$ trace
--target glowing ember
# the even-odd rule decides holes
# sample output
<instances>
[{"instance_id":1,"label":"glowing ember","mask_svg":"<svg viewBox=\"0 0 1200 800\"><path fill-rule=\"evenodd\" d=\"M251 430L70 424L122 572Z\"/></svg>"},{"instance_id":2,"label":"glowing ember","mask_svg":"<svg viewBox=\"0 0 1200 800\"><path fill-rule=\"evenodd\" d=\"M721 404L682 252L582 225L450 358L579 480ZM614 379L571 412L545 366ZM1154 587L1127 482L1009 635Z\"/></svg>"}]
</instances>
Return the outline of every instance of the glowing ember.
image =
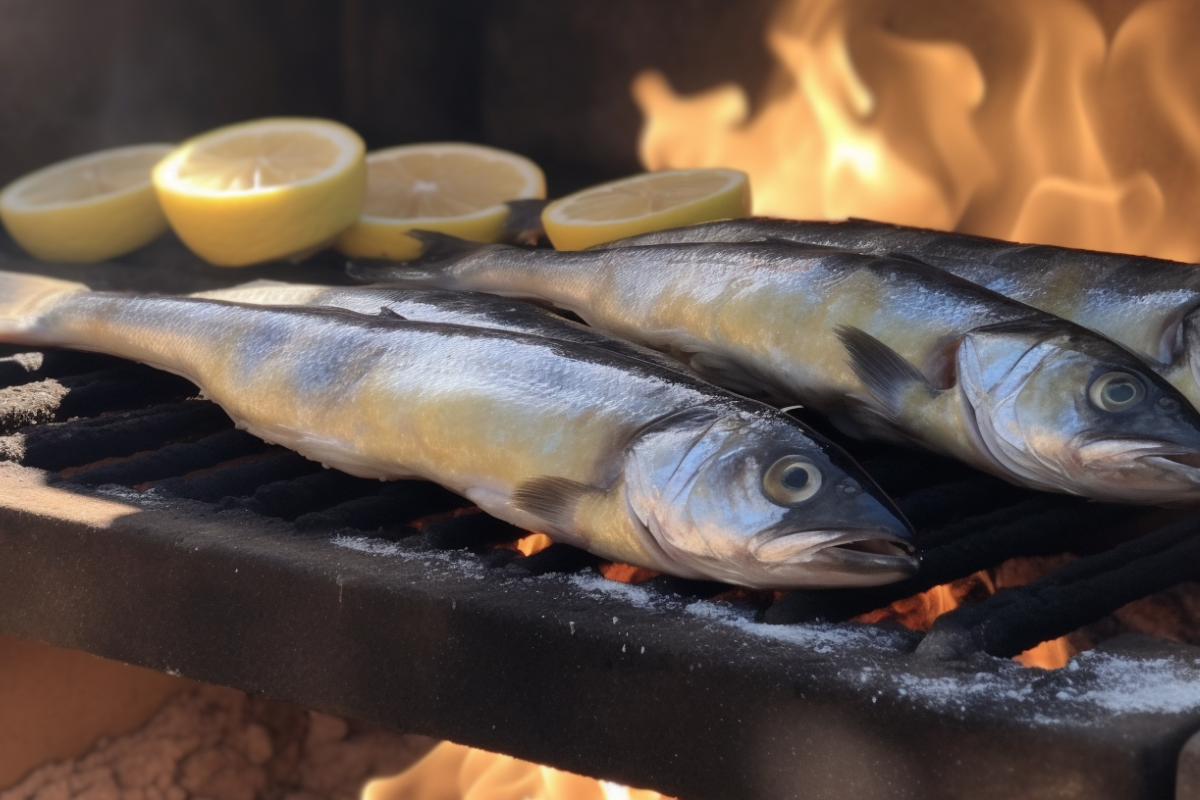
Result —
<instances>
[{"instance_id":1,"label":"glowing ember","mask_svg":"<svg viewBox=\"0 0 1200 800\"><path fill-rule=\"evenodd\" d=\"M648 169L715 166L740 168L751 175L757 213L807 219L855 216L1008 238L1193 260L1200 260L1200 231L1191 218L1200 196L1200 96L1188 86L1200 55L1193 43L1200 28L1200 13L1190 4L1155 1L1138 4L1122 19L1112 17L1116 7L1093 10L1080 0L1016 4L1000 0L980 0L960 9L932 3L874 3L833 0L789 0L781 8L765 38L779 65L762 105L752 114L744 89L730 83L687 98L676 94L662 74L644 71L631 87L645 118L639 149Z\"/></svg>"},{"instance_id":2,"label":"glowing ember","mask_svg":"<svg viewBox=\"0 0 1200 800\"><path fill-rule=\"evenodd\" d=\"M640 583L660 575L661 573L647 568L621 563L614 562L600 565L600 572L606 579L619 582L635 584Z\"/></svg>"},{"instance_id":3,"label":"glowing ember","mask_svg":"<svg viewBox=\"0 0 1200 800\"><path fill-rule=\"evenodd\" d=\"M371 781L364 789L361 800L672 800L656 792L629 788L621 785L584 777L502 755L445 742L438 746L413 767L395 777Z\"/></svg>"},{"instance_id":4,"label":"glowing ember","mask_svg":"<svg viewBox=\"0 0 1200 800\"><path fill-rule=\"evenodd\" d=\"M528 556L545 549L551 545L552 541L547 535L540 533L533 533L518 540L515 546L523 555Z\"/></svg>"},{"instance_id":5,"label":"glowing ember","mask_svg":"<svg viewBox=\"0 0 1200 800\"><path fill-rule=\"evenodd\" d=\"M981 600L1000 589L1025 583L1064 563L1068 557L1056 559L1011 559L992 571L983 571L896 602L889 606L856 617L854 621L872 623L888 620L894 621L912 630L928 630L939 616L956 608L963 603ZM1063 667L1076 652L1065 637L1045 642L1018 655L1013 659L1026 666L1047 669Z\"/></svg>"}]
</instances>

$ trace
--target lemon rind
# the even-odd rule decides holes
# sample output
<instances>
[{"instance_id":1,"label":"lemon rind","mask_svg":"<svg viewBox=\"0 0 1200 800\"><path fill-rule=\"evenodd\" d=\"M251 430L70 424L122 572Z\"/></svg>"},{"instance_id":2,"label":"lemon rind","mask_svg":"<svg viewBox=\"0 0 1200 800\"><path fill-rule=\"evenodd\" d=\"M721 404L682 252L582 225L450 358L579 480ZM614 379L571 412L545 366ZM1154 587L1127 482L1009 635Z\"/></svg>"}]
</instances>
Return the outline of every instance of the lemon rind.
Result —
<instances>
[{"instance_id":1,"label":"lemon rind","mask_svg":"<svg viewBox=\"0 0 1200 800\"><path fill-rule=\"evenodd\" d=\"M176 145L161 143L148 143L107 149L74 157L46 166L22 176L9 184L0 192L0 208L19 214L39 214L103 204L125 195L132 194L152 186L153 167L147 171L146 181L123 188L95 195L85 200L74 200L40 204L19 204L15 202L22 192L32 184L60 172L92 162L105 160L114 156L155 148L162 148L164 158L175 149Z\"/></svg>"},{"instance_id":2,"label":"lemon rind","mask_svg":"<svg viewBox=\"0 0 1200 800\"><path fill-rule=\"evenodd\" d=\"M746 174L737 170L721 168L700 168L698 169L666 170L640 174L594 186L555 201L548 205L543 212L543 219L550 223L574 227L588 227L601 228L619 225L640 220L649 220L668 215L673 215L692 206L706 203L732 188L739 183L748 183ZM725 185L707 194L672 207L648 214L639 214L631 216L598 220L585 220L574 217L565 217L561 216L570 203L580 195L595 193L622 185L645 182L655 176L667 174L694 173L725 173L728 179Z\"/></svg>"}]
</instances>

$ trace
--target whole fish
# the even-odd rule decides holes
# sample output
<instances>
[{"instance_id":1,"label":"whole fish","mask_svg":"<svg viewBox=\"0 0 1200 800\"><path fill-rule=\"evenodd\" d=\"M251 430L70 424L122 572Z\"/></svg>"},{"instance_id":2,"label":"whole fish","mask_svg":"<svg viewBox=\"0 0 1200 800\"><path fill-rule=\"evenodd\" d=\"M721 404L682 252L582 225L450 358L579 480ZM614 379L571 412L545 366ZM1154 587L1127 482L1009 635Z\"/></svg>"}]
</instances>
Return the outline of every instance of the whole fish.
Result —
<instances>
[{"instance_id":1,"label":"whole fish","mask_svg":"<svg viewBox=\"0 0 1200 800\"><path fill-rule=\"evenodd\" d=\"M259 280L230 288L196 293L189 296L258 305L298 305L329 306L368 314L391 313L412 321L457 324L541 336L593 346L672 370L692 373L683 364L656 351L609 336L532 304L484 293L390 286L337 287Z\"/></svg>"},{"instance_id":2,"label":"whole fish","mask_svg":"<svg viewBox=\"0 0 1200 800\"><path fill-rule=\"evenodd\" d=\"M924 446L1023 485L1116 501L1164 503L1200 501L1200 414L1171 386L1129 351L1094 333L916 261L776 242L673 244L568 253L466 243L443 235L422 233L427 252L417 262L349 266L358 279L485 291L543 300L574 312L594 327L684 359L695 371L731 388L764 387L777 399L805 404L862 433Z\"/></svg>"},{"instance_id":3,"label":"whole fish","mask_svg":"<svg viewBox=\"0 0 1200 800\"><path fill-rule=\"evenodd\" d=\"M1026 304L1087 327L1138 352L1156 366L1156 370L1184 394L1195 407L1200 407L1200 269L1195 265L1153 258L1042 245L1019 244L996 239L860 220L837 222L811 222L763 218L715 222L645 234L599 246L603 248L685 242L741 242L773 239L841 248L880 255L896 253L907 255Z\"/></svg>"},{"instance_id":4,"label":"whole fish","mask_svg":"<svg viewBox=\"0 0 1200 800\"><path fill-rule=\"evenodd\" d=\"M912 575L916 567L909 528L893 504L841 450L779 411L718 389L694 378L595 347L548 338L472 327L407 321L391 314L370 316L334 308L244 305L204 299L92 293L79 284L0 272L0 341L98 351L141 361L191 379L245 431L362 478L428 478L466 497L494 516L611 558L677 575L772 588L878 585Z\"/></svg>"}]
</instances>

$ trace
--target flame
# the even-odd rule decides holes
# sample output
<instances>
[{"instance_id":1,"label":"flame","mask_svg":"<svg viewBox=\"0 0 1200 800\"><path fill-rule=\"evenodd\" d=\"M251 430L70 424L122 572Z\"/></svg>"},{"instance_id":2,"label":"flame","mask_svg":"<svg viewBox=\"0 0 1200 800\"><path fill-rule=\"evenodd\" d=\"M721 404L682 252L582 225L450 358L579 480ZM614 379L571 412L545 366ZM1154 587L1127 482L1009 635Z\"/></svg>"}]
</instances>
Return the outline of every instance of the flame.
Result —
<instances>
[{"instance_id":1,"label":"flame","mask_svg":"<svg viewBox=\"0 0 1200 800\"><path fill-rule=\"evenodd\" d=\"M866 0L786 0L765 35L778 65L759 108L753 110L746 90L731 82L685 98L675 92L661 72L647 71L635 77L631 93L645 116L638 149L647 169L717 166L739 168L751 174L757 214L811 219L856 216L1019 240L1140 253L1184 260L1200 260L1200 229L1190 217L1200 198L1200 95L1189 86L1200 56L1193 43L1200 28L1200 13L1193 4L1148 0L1114 20L1115 5L1066 0L1014 4L1006 0L978 0L960 8L927 2L885 3Z\"/></svg>"},{"instance_id":2,"label":"flame","mask_svg":"<svg viewBox=\"0 0 1200 800\"><path fill-rule=\"evenodd\" d=\"M515 547L525 556L529 556L547 548L553 543L548 535L541 533L532 533L520 539L515 543Z\"/></svg>"},{"instance_id":3,"label":"flame","mask_svg":"<svg viewBox=\"0 0 1200 800\"><path fill-rule=\"evenodd\" d=\"M972 602L994 594L999 589L1021 584L1062 563L1061 559L1022 559L1009 560L993 571L982 571L947 584L936 586L927 591L896 602L889 606L856 617L854 621L872 623L888 620L897 622L912 630L928 630L939 616L958 607L965 602ZM1014 657L1014 660L1028 667L1055 669L1066 665L1077 650L1063 637L1042 643Z\"/></svg>"},{"instance_id":4,"label":"flame","mask_svg":"<svg viewBox=\"0 0 1200 800\"><path fill-rule=\"evenodd\" d=\"M600 564L600 573L607 579L618 582L637 584L659 576L662 573L643 567L617 562Z\"/></svg>"},{"instance_id":5,"label":"flame","mask_svg":"<svg viewBox=\"0 0 1200 800\"><path fill-rule=\"evenodd\" d=\"M622 785L589 778L505 756L444 741L416 764L398 776L370 781L363 790L362 800L672 800L656 792L630 788Z\"/></svg>"}]
</instances>

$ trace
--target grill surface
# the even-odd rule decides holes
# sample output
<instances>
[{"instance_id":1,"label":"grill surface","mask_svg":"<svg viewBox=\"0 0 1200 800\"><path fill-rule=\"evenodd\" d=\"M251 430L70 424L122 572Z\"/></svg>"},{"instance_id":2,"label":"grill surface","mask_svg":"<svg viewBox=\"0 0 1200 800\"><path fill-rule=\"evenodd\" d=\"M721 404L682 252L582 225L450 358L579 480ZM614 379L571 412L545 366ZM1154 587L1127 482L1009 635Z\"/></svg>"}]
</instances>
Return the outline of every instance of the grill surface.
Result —
<instances>
[{"instance_id":1,"label":"grill surface","mask_svg":"<svg viewBox=\"0 0 1200 800\"><path fill-rule=\"evenodd\" d=\"M1196 515L1172 515L1025 492L939 459L860 445L856 453L922 530L927 553L920 577L875 590L770 594L661 576L633 588L601 579L594 556L561 544L525 558L507 546L525 532L488 517L433 484L411 481L384 484L352 478L241 433L185 380L101 356L9 349L0 356L0 519L0 630L426 734L439 736L690 798L1060 797L1158 797L1170 791L1178 750L1200 723L1200 658L1187 646L1120 638L1076 659L1071 668L1046 674L1000 659L1094 621L1136 598L1196 577ZM1029 586L1006 590L943 617L929 635L844 622L857 615L1011 558L1064 552L1083 556ZM148 288L182 291L223 282L166 243L156 247L177 269ZM112 288L136 288L148 279L127 265L108 270L56 268L55 273ZM295 279L337 281L336 265L317 263ZM1152 683L1150 693L1134 692L1131 680Z\"/></svg>"}]
</instances>

